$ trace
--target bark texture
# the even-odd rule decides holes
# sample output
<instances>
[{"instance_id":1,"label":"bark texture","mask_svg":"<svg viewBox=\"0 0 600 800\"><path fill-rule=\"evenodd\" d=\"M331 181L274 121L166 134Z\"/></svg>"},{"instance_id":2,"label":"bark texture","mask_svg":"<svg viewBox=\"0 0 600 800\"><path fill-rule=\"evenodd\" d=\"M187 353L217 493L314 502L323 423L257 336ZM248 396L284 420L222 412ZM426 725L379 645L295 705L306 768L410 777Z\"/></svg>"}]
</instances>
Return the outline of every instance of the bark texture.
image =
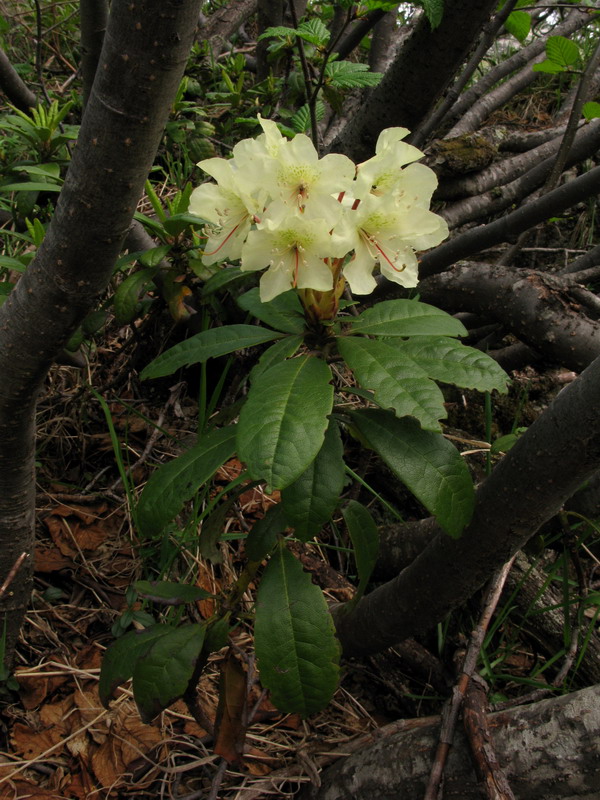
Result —
<instances>
[{"instance_id":1,"label":"bark texture","mask_svg":"<svg viewBox=\"0 0 600 800\"><path fill-rule=\"evenodd\" d=\"M36 400L50 364L108 282L158 146L171 101L179 85L193 37L198 11L198 0L146 0L142 3L113 0L100 62L72 160L51 226L35 258L0 311L0 528L0 576L3 580L21 552L32 553L34 512L34 416ZM15 640L29 596L31 563L12 584L12 593L1 600L0 613L8 622L8 653Z\"/></svg>"},{"instance_id":2,"label":"bark texture","mask_svg":"<svg viewBox=\"0 0 600 800\"><path fill-rule=\"evenodd\" d=\"M80 5L81 39L81 64L83 99L83 106L87 105L101 52L108 19L108 0L81 0Z\"/></svg>"},{"instance_id":3,"label":"bark texture","mask_svg":"<svg viewBox=\"0 0 600 800\"><path fill-rule=\"evenodd\" d=\"M17 73L4 50L0 47L0 87L7 98L12 104L24 112L28 112L30 108L37 105L37 97L28 87Z\"/></svg>"},{"instance_id":4,"label":"bark texture","mask_svg":"<svg viewBox=\"0 0 600 800\"><path fill-rule=\"evenodd\" d=\"M457 100L446 116L450 119L457 119L463 116L478 100L489 92L491 88L508 75L519 70L544 51L547 37L540 37L527 46L519 48L514 55L504 60L488 72ZM551 35L560 35L567 37L575 31L592 22L592 15L585 11L577 9L571 12L566 20L552 30Z\"/></svg>"},{"instance_id":5,"label":"bark texture","mask_svg":"<svg viewBox=\"0 0 600 800\"><path fill-rule=\"evenodd\" d=\"M596 359L575 381L560 392L551 405L526 432L478 490L473 517L460 538L455 540L440 531L420 555L393 580L379 587L359 601L352 610L340 605L334 611L336 625L345 655L360 655L375 652L432 627L479 589L487 579L519 550L528 540L600 466L600 411L597 400L600 383L600 359Z\"/></svg>"},{"instance_id":6,"label":"bark texture","mask_svg":"<svg viewBox=\"0 0 600 800\"><path fill-rule=\"evenodd\" d=\"M538 163L534 152L529 163L523 163L520 176L511 181L502 186L496 185L485 193L463 199L447 206L441 213L451 229L455 228L488 215L496 214L523 199L539 188L548 181L557 159L556 155L546 158ZM594 155L600 146L600 120L597 119L579 130L575 141L566 158L565 167L570 167ZM544 145L538 149L538 153L548 146ZM557 151L562 146L559 141Z\"/></svg>"},{"instance_id":7,"label":"bark texture","mask_svg":"<svg viewBox=\"0 0 600 800\"><path fill-rule=\"evenodd\" d=\"M349 122L332 145L331 151L344 153L357 162L365 160L374 154L377 137L384 128L395 126L416 127L450 83L495 9L496 2L486 0L475 5L467 0L452 0L445 4L443 20L433 32L427 19L423 17L378 86L373 91L354 117Z\"/></svg>"},{"instance_id":8,"label":"bark texture","mask_svg":"<svg viewBox=\"0 0 600 800\"><path fill-rule=\"evenodd\" d=\"M464 261L449 271L422 281L419 286L422 299L429 303L440 305L447 311L470 311L496 320L504 325L523 342L543 355L549 361L580 372L600 354L600 322L585 316L579 298L572 295L560 280L544 273Z\"/></svg>"},{"instance_id":9,"label":"bark texture","mask_svg":"<svg viewBox=\"0 0 600 800\"><path fill-rule=\"evenodd\" d=\"M535 225L600 192L600 167L596 167L576 179L558 187L542 197L523 206L501 218L486 225L481 225L424 254L420 262L419 272L422 278L441 272L459 260L505 241L511 236L515 236Z\"/></svg>"},{"instance_id":10,"label":"bark texture","mask_svg":"<svg viewBox=\"0 0 600 800\"><path fill-rule=\"evenodd\" d=\"M516 797L520 800L597 800L600 783L600 756L597 745L600 728L600 687L595 686L569 695L490 715L488 719L497 758ZM300 800L340 800L375 797L379 800L421 800L428 778L439 729L439 722L427 719L411 721L422 724L417 727L393 734L337 763L322 775L322 785L316 793L303 792ZM480 800L482 796L470 759L469 750L464 733L457 731L447 766L443 797L447 800Z\"/></svg>"}]
</instances>

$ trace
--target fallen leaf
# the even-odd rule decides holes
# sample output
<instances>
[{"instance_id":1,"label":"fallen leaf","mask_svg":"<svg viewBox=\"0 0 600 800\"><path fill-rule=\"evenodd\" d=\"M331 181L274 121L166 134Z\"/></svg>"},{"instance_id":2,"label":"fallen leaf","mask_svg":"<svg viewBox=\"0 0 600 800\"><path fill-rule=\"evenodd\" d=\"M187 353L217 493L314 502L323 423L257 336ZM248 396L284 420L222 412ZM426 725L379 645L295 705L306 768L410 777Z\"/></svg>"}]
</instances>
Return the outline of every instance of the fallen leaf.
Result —
<instances>
[{"instance_id":1,"label":"fallen leaf","mask_svg":"<svg viewBox=\"0 0 600 800\"><path fill-rule=\"evenodd\" d=\"M29 668L15 669L15 677L19 684L19 693L23 707L28 710L32 710L39 707L45 700L48 695L53 693L58 688L68 680L67 676L50 676L46 677L43 672L23 675L22 672L29 672Z\"/></svg>"},{"instance_id":2,"label":"fallen leaf","mask_svg":"<svg viewBox=\"0 0 600 800\"><path fill-rule=\"evenodd\" d=\"M48 573L74 567L74 563L71 558L62 554L60 550L54 545L45 546L41 545L35 547L34 556L34 571L37 573Z\"/></svg>"},{"instance_id":3,"label":"fallen leaf","mask_svg":"<svg viewBox=\"0 0 600 800\"><path fill-rule=\"evenodd\" d=\"M14 752L28 760L36 758L59 743L64 737L63 731L57 727L36 731L23 723L17 722L13 726L11 736ZM55 756L61 750L56 750L52 752Z\"/></svg>"},{"instance_id":4,"label":"fallen leaf","mask_svg":"<svg viewBox=\"0 0 600 800\"><path fill-rule=\"evenodd\" d=\"M246 722L246 710L247 688L246 674L237 660L231 654L225 662L221 672L219 703L215 725L215 737L214 752L227 760L229 764L238 764L243 751L247 727Z\"/></svg>"},{"instance_id":5,"label":"fallen leaf","mask_svg":"<svg viewBox=\"0 0 600 800\"><path fill-rule=\"evenodd\" d=\"M0 800L66 800L65 795L59 792L42 788L37 785L24 780L10 781L10 785L0 786Z\"/></svg>"},{"instance_id":6,"label":"fallen leaf","mask_svg":"<svg viewBox=\"0 0 600 800\"><path fill-rule=\"evenodd\" d=\"M104 787L116 788L127 783L128 779L128 768L130 764L146 754L161 741L161 734L157 727L142 723L136 708L133 702L125 702L117 706L116 711L110 718L111 722L107 738L92 755L91 762L94 773L99 783Z\"/></svg>"}]
</instances>

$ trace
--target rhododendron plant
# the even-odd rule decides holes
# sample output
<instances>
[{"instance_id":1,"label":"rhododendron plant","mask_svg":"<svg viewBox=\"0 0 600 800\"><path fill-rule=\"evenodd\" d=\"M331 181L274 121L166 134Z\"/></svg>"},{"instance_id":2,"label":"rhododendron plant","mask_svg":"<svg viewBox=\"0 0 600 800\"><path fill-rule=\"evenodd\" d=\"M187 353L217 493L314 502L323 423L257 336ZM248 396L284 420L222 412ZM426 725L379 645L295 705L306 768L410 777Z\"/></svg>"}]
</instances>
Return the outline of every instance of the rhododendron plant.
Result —
<instances>
[{"instance_id":1,"label":"rhododendron plant","mask_svg":"<svg viewBox=\"0 0 600 800\"><path fill-rule=\"evenodd\" d=\"M212 158L198 163L218 184L204 183L192 192L189 210L207 221L203 263L210 265L223 260L241 260L241 270L266 270L260 281L260 297L265 302L292 288L333 294L334 302L322 304L333 315L346 280L354 293L369 294L375 287L374 271L378 270L387 278L408 288L418 283L416 251L437 245L449 234L445 220L428 209L437 181L435 175L427 166L413 163L424 154L403 140L409 132L403 128L390 128L380 133L374 157L357 166L345 156L333 153L320 159L309 137L300 134L288 141L273 122L258 117L264 132L258 138L241 141L234 149L232 159Z\"/></svg>"}]
</instances>

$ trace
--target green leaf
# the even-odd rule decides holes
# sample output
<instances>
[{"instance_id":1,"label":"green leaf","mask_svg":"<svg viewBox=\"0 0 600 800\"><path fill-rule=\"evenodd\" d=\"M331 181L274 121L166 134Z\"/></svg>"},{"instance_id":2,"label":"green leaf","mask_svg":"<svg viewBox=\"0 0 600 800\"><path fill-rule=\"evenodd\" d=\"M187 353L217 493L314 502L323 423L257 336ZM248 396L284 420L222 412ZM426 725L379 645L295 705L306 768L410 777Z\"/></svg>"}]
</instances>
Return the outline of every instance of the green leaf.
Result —
<instances>
[{"instance_id":1,"label":"green leaf","mask_svg":"<svg viewBox=\"0 0 600 800\"><path fill-rule=\"evenodd\" d=\"M179 512L185 503L198 491L199 487L208 481L217 469L233 455L235 448L235 428L232 426L220 429L214 429L204 434L199 443L182 455L163 465L153 472L143 491L137 506L137 521L143 536L154 536L160 534L165 527Z\"/></svg>"},{"instance_id":2,"label":"green leaf","mask_svg":"<svg viewBox=\"0 0 600 800\"><path fill-rule=\"evenodd\" d=\"M454 446L440 434L422 430L415 421L408 418L398 420L389 412L373 409L352 412L352 421L362 438L376 451L391 470L409 489L437 520L440 526L452 537L459 537L472 515L475 497L473 485L467 466Z\"/></svg>"},{"instance_id":3,"label":"green leaf","mask_svg":"<svg viewBox=\"0 0 600 800\"><path fill-rule=\"evenodd\" d=\"M205 361L238 350L281 338L282 334L256 326L239 324L210 329L199 333L182 342L177 344L159 356L144 368L140 376L142 380L160 377L171 374L180 368Z\"/></svg>"},{"instance_id":4,"label":"green leaf","mask_svg":"<svg viewBox=\"0 0 600 800\"><path fill-rule=\"evenodd\" d=\"M509 452L518 440L527 429L526 427L518 427L514 432L498 438L492 444L489 452L494 455Z\"/></svg>"},{"instance_id":5,"label":"green leaf","mask_svg":"<svg viewBox=\"0 0 600 800\"><path fill-rule=\"evenodd\" d=\"M241 271L240 267L227 267L221 269L209 278L203 286L200 294L204 298L218 291L231 283L239 280L243 278L247 278L248 274Z\"/></svg>"},{"instance_id":6,"label":"green leaf","mask_svg":"<svg viewBox=\"0 0 600 800\"><path fill-rule=\"evenodd\" d=\"M237 298L237 302L240 307L261 321L278 331L294 334L302 334L305 329L305 321L301 304L296 292L292 290L279 295L267 303L260 301L260 288L254 288Z\"/></svg>"},{"instance_id":7,"label":"green leaf","mask_svg":"<svg viewBox=\"0 0 600 800\"><path fill-rule=\"evenodd\" d=\"M15 191L32 191L60 192L62 188L61 186L54 183L47 183L28 181L22 181L24 182L11 183L0 185L0 191L10 192Z\"/></svg>"},{"instance_id":8,"label":"green leaf","mask_svg":"<svg viewBox=\"0 0 600 800\"><path fill-rule=\"evenodd\" d=\"M171 245L161 245L145 251L140 255L138 259L143 266L150 268L158 267L160 263L171 250Z\"/></svg>"},{"instance_id":9,"label":"green leaf","mask_svg":"<svg viewBox=\"0 0 600 800\"><path fill-rule=\"evenodd\" d=\"M353 599L355 603L363 594L366 589L379 553L379 534L378 529L368 509L360 503L351 499L343 510L344 519L353 545L355 560L359 578L357 593Z\"/></svg>"},{"instance_id":10,"label":"green leaf","mask_svg":"<svg viewBox=\"0 0 600 800\"><path fill-rule=\"evenodd\" d=\"M328 423L327 415L331 412L333 401L330 369L324 361L312 356L302 356L277 364L259 375L250 389L247 400L241 411L238 426L237 445L239 458L246 463L251 477L256 480L264 479L270 488L281 489L290 484L309 466L321 448Z\"/></svg>"},{"instance_id":11,"label":"green leaf","mask_svg":"<svg viewBox=\"0 0 600 800\"><path fill-rule=\"evenodd\" d=\"M545 59L544 61L537 63L532 66L532 71L540 72L550 74L557 74L563 72L565 68L561 65L555 62L548 59Z\"/></svg>"},{"instance_id":12,"label":"green leaf","mask_svg":"<svg viewBox=\"0 0 600 800\"><path fill-rule=\"evenodd\" d=\"M444 7L444 0L416 0L416 4L422 6L432 29L433 30L439 26L443 17Z\"/></svg>"},{"instance_id":13,"label":"green leaf","mask_svg":"<svg viewBox=\"0 0 600 800\"><path fill-rule=\"evenodd\" d=\"M350 332L378 336L411 336L422 335L465 336L467 332L463 325L456 319L445 312L433 306L414 300L391 300L379 303L350 321Z\"/></svg>"},{"instance_id":14,"label":"green leaf","mask_svg":"<svg viewBox=\"0 0 600 800\"><path fill-rule=\"evenodd\" d=\"M149 723L154 717L184 694L192 677L197 660L201 652L206 629L204 625L192 624L173 630L156 640L144 656L136 662L133 674L133 693L142 721Z\"/></svg>"},{"instance_id":15,"label":"green leaf","mask_svg":"<svg viewBox=\"0 0 600 800\"><path fill-rule=\"evenodd\" d=\"M576 44L565 37L561 36L550 36L546 44L546 54L548 59L565 68L575 65L580 59L580 51Z\"/></svg>"},{"instance_id":16,"label":"green leaf","mask_svg":"<svg viewBox=\"0 0 600 800\"><path fill-rule=\"evenodd\" d=\"M211 597L210 593L199 587L185 584L165 581L155 581L139 580L134 583L134 588L140 596L163 605L183 605Z\"/></svg>"},{"instance_id":17,"label":"green leaf","mask_svg":"<svg viewBox=\"0 0 600 800\"><path fill-rule=\"evenodd\" d=\"M0 256L0 267L5 268L22 273L26 268L24 263L19 259L8 256Z\"/></svg>"},{"instance_id":18,"label":"green leaf","mask_svg":"<svg viewBox=\"0 0 600 800\"><path fill-rule=\"evenodd\" d=\"M156 271L155 269L143 269L133 273L120 283L113 297L113 308L117 322L120 324L127 324L133 320L139 308L140 296L153 281Z\"/></svg>"},{"instance_id":19,"label":"green leaf","mask_svg":"<svg viewBox=\"0 0 600 800\"><path fill-rule=\"evenodd\" d=\"M590 101L585 103L582 108L582 112L585 119L589 121L595 118L600 118L600 103L594 101Z\"/></svg>"},{"instance_id":20,"label":"green leaf","mask_svg":"<svg viewBox=\"0 0 600 800\"><path fill-rule=\"evenodd\" d=\"M384 408L393 408L398 417L412 416L419 420L424 429L440 430L439 420L446 417L443 394L439 388L428 376L426 372L408 357L404 357L402 348L394 346L382 341L356 337L339 337L338 344L340 353L362 387L374 392L375 401Z\"/></svg>"},{"instance_id":21,"label":"green leaf","mask_svg":"<svg viewBox=\"0 0 600 800\"><path fill-rule=\"evenodd\" d=\"M510 13L504 24L506 30L516 38L520 43L524 43L531 29L531 16L526 12L517 10Z\"/></svg>"},{"instance_id":22,"label":"green leaf","mask_svg":"<svg viewBox=\"0 0 600 800\"><path fill-rule=\"evenodd\" d=\"M54 162L50 162L50 163L38 165L21 165L18 167L18 171L26 172L27 174L38 175L49 178L53 182L60 181L60 165Z\"/></svg>"},{"instance_id":23,"label":"green leaf","mask_svg":"<svg viewBox=\"0 0 600 800\"><path fill-rule=\"evenodd\" d=\"M251 384L257 379L259 375L278 363L293 356L303 342L303 336L297 335L287 336L271 345L261 356L256 364L249 373L249 380Z\"/></svg>"},{"instance_id":24,"label":"green leaf","mask_svg":"<svg viewBox=\"0 0 600 800\"><path fill-rule=\"evenodd\" d=\"M311 122L309 106L305 104L290 118L289 123L292 129L297 133L306 133L311 127ZM317 121L321 121L325 115L325 105L321 100L317 100L316 107L316 117Z\"/></svg>"},{"instance_id":25,"label":"green leaf","mask_svg":"<svg viewBox=\"0 0 600 800\"><path fill-rule=\"evenodd\" d=\"M331 516L338 504L344 483L345 475L343 457L343 447L337 423L330 421L322 446L316 458L296 480L281 492L282 505L288 524L294 528L296 537L303 541L307 541L318 534Z\"/></svg>"},{"instance_id":26,"label":"green leaf","mask_svg":"<svg viewBox=\"0 0 600 800\"><path fill-rule=\"evenodd\" d=\"M466 388L472 388L483 392L496 390L502 393L507 391L508 376L496 361L483 352L467 346L456 340L445 337L418 337L395 345L400 355L410 358L416 365L424 370L428 376L436 380Z\"/></svg>"},{"instance_id":27,"label":"green leaf","mask_svg":"<svg viewBox=\"0 0 600 800\"><path fill-rule=\"evenodd\" d=\"M277 504L270 507L263 518L259 520L254 524L245 541L245 554L249 561L260 562L270 553L276 542L278 535L284 533L287 525L281 504Z\"/></svg>"},{"instance_id":28,"label":"green leaf","mask_svg":"<svg viewBox=\"0 0 600 800\"><path fill-rule=\"evenodd\" d=\"M367 64L345 61L331 61L326 65L325 72L325 81L332 86L344 89L349 88L373 86L377 85L383 77L382 73L370 72Z\"/></svg>"},{"instance_id":29,"label":"green leaf","mask_svg":"<svg viewBox=\"0 0 600 800\"><path fill-rule=\"evenodd\" d=\"M310 20L301 23L297 29L297 35L303 39L318 47L322 47L326 45L330 38L331 34L327 28L319 18L315 17Z\"/></svg>"},{"instance_id":30,"label":"green leaf","mask_svg":"<svg viewBox=\"0 0 600 800\"><path fill-rule=\"evenodd\" d=\"M192 229L206 225L206 221L199 217L190 213L186 212L184 213L178 213L166 218L163 223L164 228L170 236L177 236L187 229Z\"/></svg>"},{"instance_id":31,"label":"green leaf","mask_svg":"<svg viewBox=\"0 0 600 800\"><path fill-rule=\"evenodd\" d=\"M102 704L106 707L112 698L117 687L132 677L136 663L157 639L164 636L174 629L162 624L153 626L141 631L132 631L119 638L108 647L102 661L99 683L99 696Z\"/></svg>"},{"instance_id":32,"label":"green leaf","mask_svg":"<svg viewBox=\"0 0 600 800\"><path fill-rule=\"evenodd\" d=\"M259 41L268 38L288 38L292 40L295 40L297 34L296 29L283 26L273 26L266 29L257 39Z\"/></svg>"},{"instance_id":33,"label":"green leaf","mask_svg":"<svg viewBox=\"0 0 600 800\"><path fill-rule=\"evenodd\" d=\"M321 590L313 584L310 575L304 572L301 565L282 543L269 563L262 577L256 600L255 645L262 684L271 691L273 704L286 713L297 713L305 717L325 707L329 702L337 686L339 671L339 645L335 637L333 622Z\"/></svg>"},{"instance_id":34,"label":"green leaf","mask_svg":"<svg viewBox=\"0 0 600 800\"><path fill-rule=\"evenodd\" d=\"M233 492L231 496L220 502L203 521L199 541L199 550L202 558L209 561L214 564L220 564L222 561L222 555L218 545L226 528L227 519L231 516L231 510L239 498L238 492Z\"/></svg>"}]
</instances>

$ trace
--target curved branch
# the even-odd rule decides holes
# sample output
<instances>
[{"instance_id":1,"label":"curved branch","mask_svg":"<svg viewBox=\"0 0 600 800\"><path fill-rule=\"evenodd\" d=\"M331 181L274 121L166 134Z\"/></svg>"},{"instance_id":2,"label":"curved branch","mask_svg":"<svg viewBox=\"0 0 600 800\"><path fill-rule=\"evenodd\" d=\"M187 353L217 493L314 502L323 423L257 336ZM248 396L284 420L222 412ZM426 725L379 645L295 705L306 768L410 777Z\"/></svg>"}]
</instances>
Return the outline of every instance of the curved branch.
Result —
<instances>
[{"instance_id":1,"label":"curved branch","mask_svg":"<svg viewBox=\"0 0 600 800\"><path fill-rule=\"evenodd\" d=\"M452 539L440 531L417 559L393 580L379 587L359 601L353 609L342 606L334 610L336 625L345 655L360 655L379 651L415 634L428 630L466 600L529 539L600 466L600 407L597 401L600 382L600 359L596 359L575 381L561 391L549 407L524 434L478 490L473 518L459 539Z\"/></svg>"},{"instance_id":2,"label":"curved branch","mask_svg":"<svg viewBox=\"0 0 600 800\"><path fill-rule=\"evenodd\" d=\"M499 186L494 187L487 193L463 199L448 206L440 212L451 229L482 218L481 216L495 214L520 201L542 186L553 168L555 157L549 157L534 166L518 178L500 188ZM600 120L597 119L588 124L578 132L576 139L567 156L565 166L570 167L594 155L600 145Z\"/></svg>"},{"instance_id":3,"label":"curved branch","mask_svg":"<svg viewBox=\"0 0 600 800\"><path fill-rule=\"evenodd\" d=\"M533 149L493 163L488 167L476 173L461 177L441 181L434 195L434 200L451 200L459 198L473 198L473 195L480 195L488 191L509 183L523 175L524 170L528 171L558 151L561 145L562 137L558 136ZM480 203L479 197L476 202Z\"/></svg>"},{"instance_id":4,"label":"curved branch","mask_svg":"<svg viewBox=\"0 0 600 800\"><path fill-rule=\"evenodd\" d=\"M596 744L600 730L600 687L596 687L489 715L488 719L496 755L520 800L592 798L596 796L600 778ZM321 788L304 789L298 800L345 800L350 797L411 798L422 798L439 734L439 717L396 721L378 731L374 742L352 741L351 754L321 774ZM479 800L483 796L472 767L468 744L462 731L457 731L444 783L444 797L465 800Z\"/></svg>"},{"instance_id":5,"label":"curved branch","mask_svg":"<svg viewBox=\"0 0 600 800\"><path fill-rule=\"evenodd\" d=\"M432 31L428 20L423 16L379 84L371 93L331 146L332 151L344 153L357 162L367 159L374 153L378 135L384 128L396 126L416 127L449 84L465 58L496 5L493 0L483 0L475 5L467 0L450 0L445 3L444 14L441 24Z\"/></svg>"},{"instance_id":6,"label":"curved branch","mask_svg":"<svg viewBox=\"0 0 600 800\"><path fill-rule=\"evenodd\" d=\"M446 94L443 100L436 108L432 109L416 130L411 133L410 142L417 147L421 148L430 135L438 129L449 110L456 101L493 43L498 32L516 5L517 0L507 0L497 14L484 28L483 34L477 47L459 78Z\"/></svg>"},{"instance_id":7,"label":"curved branch","mask_svg":"<svg viewBox=\"0 0 600 800\"><path fill-rule=\"evenodd\" d=\"M493 68L471 88L460 97L448 113L446 119L451 120L461 118L476 102L490 91L492 87L508 75L523 67L544 52L547 37L543 37L520 49L512 56L504 60L497 66ZM548 35L561 35L567 37L572 33L593 21L593 15L575 8L564 22L556 26Z\"/></svg>"},{"instance_id":8,"label":"curved branch","mask_svg":"<svg viewBox=\"0 0 600 800\"><path fill-rule=\"evenodd\" d=\"M419 271L423 278L441 272L461 259L484 250L508 239L535 225L600 192L600 166L557 188L540 198L493 222L463 233L452 240L425 254L421 259Z\"/></svg>"},{"instance_id":9,"label":"curved branch","mask_svg":"<svg viewBox=\"0 0 600 800\"><path fill-rule=\"evenodd\" d=\"M421 281L419 285L420 296L427 302L440 305L447 311L470 311L501 322L524 343L538 352L548 361L579 371L588 366L600 353L600 322L586 317L582 312L579 300L573 297L564 282L544 273L481 263L463 262L448 271Z\"/></svg>"},{"instance_id":10,"label":"curved branch","mask_svg":"<svg viewBox=\"0 0 600 800\"><path fill-rule=\"evenodd\" d=\"M28 112L30 108L34 107L38 104L38 100L36 96L27 86L15 70L4 50L0 47L0 87L5 94L8 100L21 111Z\"/></svg>"},{"instance_id":11,"label":"curved branch","mask_svg":"<svg viewBox=\"0 0 600 800\"><path fill-rule=\"evenodd\" d=\"M108 19L108 5L107 0L81 0L80 5L81 39L81 67L83 90L83 103L84 109L88 101L102 47Z\"/></svg>"},{"instance_id":12,"label":"curved branch","mask_svg":"<svg viewBox=\"0 0 600 800\"><path fill-rule=\"evenodd\" d=\"M494 111L499 108L536 80L543 74L532 70L533 65L544 60L544 55L539 55L526 64L523 68L495 89L491 90L474 103L462 116L446 135L447 138L452 138L478 130L485 119Z\"/></svg>"},{"instance_id":13,"label":"curved branch","mask_svg":"<svg viewBox=\"0 0 600 800\"><path fill-rule=\"evenodd\" d=\"M156 152L172 100L181 79L192 42L197 15L197 0L147 0L142 6L125 0L113 0L97 75L80 130L78 142L53 219L38 253L0 310L0 372L3 378L0 393L0 574L7 559L13 564L16 554L32 551L34 511L34 418L36 399L50 364L108 282ZM12 597L2 599L1 610L7 621L7 653L11 652L30 593L31 566L12 586Z\"/></svg>"}]
</instances>

